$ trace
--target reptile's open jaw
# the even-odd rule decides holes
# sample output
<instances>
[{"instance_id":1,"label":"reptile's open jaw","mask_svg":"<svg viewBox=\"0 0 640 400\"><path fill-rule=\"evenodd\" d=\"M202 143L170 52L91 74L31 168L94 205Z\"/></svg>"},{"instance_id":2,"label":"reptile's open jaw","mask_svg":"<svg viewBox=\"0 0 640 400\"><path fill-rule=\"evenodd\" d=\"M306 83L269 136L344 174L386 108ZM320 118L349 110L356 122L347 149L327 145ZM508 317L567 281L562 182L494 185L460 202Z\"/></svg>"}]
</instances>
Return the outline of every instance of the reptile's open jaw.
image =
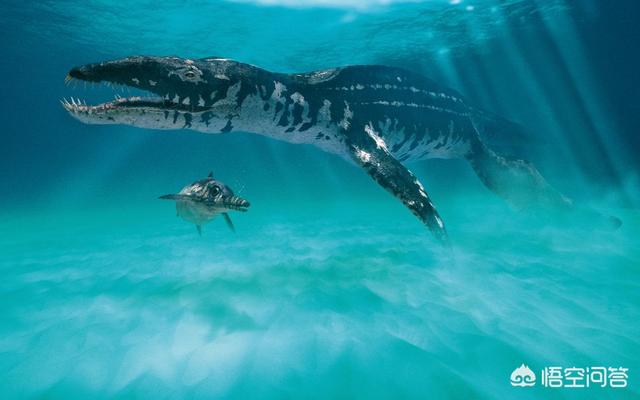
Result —
<instances>
[{"instance_id":1,"label":"reptile's open jaw","mask_svg":"<svg viewBox=\"0 0 640 400\"><path fill-rule=\"evenodd\" d=\"M65 98L60 101L67 111L77 114L92 114L96 112L113 110L129 108L129 109L142 108L146 109L151 108L155 108L159 110L168 111L196 112L206 110L206 107L194 106L184 104L158 97L145 97L136 96L127 98L117 97L111 101L94 105L87 104L86 101L71 97L69 101Z\"/></svg>"},{"instance_id":2,"label":"reptile's open jaw","mask_svg":"<svg viewBox=\"0 0 640 400\"><path fill-rule=\"evenodd\" d=\"M204 99L197 90L205 82L199 74L203 73L193 65L184 66L182 61L174 57L146 57L140 56L105 62L85 65L72 68L65 79L65 83L69 84L79 82L94 84L101 84L111 87L125 87L143 91L149 93L148 97L137 96L125 98L117 97L111 101L94 105L88 104L83 100L74 98L61 100L62 105L74 116L86 122L99 122L96 114L102 115L103 122L113 116L134 112L198 112L207 110Z\"/></svg>"}]
</instances>

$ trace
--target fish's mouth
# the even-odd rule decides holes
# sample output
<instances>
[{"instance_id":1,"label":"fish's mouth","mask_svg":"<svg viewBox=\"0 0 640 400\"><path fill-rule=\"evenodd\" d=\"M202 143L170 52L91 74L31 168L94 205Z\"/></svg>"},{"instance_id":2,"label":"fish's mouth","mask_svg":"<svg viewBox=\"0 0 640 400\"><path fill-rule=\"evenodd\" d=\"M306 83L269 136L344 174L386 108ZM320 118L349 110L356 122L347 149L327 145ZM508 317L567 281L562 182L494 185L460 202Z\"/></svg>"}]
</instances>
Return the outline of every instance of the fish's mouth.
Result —
<instances>
[{"instance_id":1,"label":"fish's mouth","mask_svg":"<svg viewBox=\"0 0 640 400\"><path fill-rule=\"evenodd\" d=\"M223 199L219 204L225 208L232 210L243 212L247 211L250 205L248 201L237 196L232 196Z\"/></svg>"}]
</instances>

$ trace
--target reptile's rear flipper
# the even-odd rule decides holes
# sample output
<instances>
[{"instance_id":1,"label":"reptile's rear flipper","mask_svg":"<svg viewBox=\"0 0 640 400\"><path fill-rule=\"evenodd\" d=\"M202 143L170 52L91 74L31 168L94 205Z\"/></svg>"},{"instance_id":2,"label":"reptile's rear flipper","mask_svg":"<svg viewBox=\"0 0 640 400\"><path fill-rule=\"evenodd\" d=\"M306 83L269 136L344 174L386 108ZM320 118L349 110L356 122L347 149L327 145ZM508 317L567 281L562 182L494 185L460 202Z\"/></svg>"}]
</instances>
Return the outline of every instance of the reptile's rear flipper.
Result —
<instances>
[{"instance_id":1,"label":"reptile's rear flipper","mask_svg":"<svg viewBox=\"0 0 640 400\"><path fill-rule=\"evenodd\" d=\"M518 209L524 209L533 206L560 209L570 209L572 205L571 200L564 196L554 188L545 180L532 163L525 160L512 158L499 155L484 145L480 140L476 138L471 147L472 151L466 157L479 178L489 189L503 198Z\"/></svg>"},{"instance_id":2,"label":"reptile's rear flipper","mask_svg":"<svg viewBox=\"0 0 640 400\"><path fill-rule=\"evenodd\" d=\"M606 215L594 210L584 209L574 206L572 201L549 184L531 162L521 159L512 158L498 154L484 144L480 138L477 137L471 141L471 150L466 157L479 178L485 185L489 189L504 199L514 207L521 210L526 209L548 210L554 212L560 212L564 215L569 217L573 216L591 221L595 226L616 229L623 223L617 217Z\"/></svg>"},{"instance_id":3,"label":"reptile's rear flipper","mask_svg":"<svg viewBox=\"0 0 640 400\"><path fill-rule=\"evenodd\" d=\"M365 134L358 132L346 132L346 143L353 160L364 169L380 185L403 202L403 204L429 228L436 238L443 242L448 242L448 237L443 222L422 185L412 173L390 154L384 141L375 131L370 123L359 128L364 130ZM355 127L352 129L360 129Z\"/></svg>"}]
</instances>

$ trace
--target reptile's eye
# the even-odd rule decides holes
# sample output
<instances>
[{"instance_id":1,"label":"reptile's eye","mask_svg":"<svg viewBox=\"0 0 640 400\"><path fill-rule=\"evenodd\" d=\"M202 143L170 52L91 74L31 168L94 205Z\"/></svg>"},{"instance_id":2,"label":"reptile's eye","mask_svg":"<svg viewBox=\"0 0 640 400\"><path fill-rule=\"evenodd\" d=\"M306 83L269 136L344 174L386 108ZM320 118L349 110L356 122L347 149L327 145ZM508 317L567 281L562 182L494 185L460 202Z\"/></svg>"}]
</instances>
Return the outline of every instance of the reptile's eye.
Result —
<instances>
[{"instance_id":1,"label":"reptile's eye","mask_svg":"<svg viewBox=\"0 0 640 400\"><path fill-rule=\"evenodd\" d=\"M220 188L217 186L213 186L211 189L212 196L213 195L218 195L220 192Z\"/></svg>"},{"instance_id":2,"label":"reptile's eye","mask_svg":"<svg viewBox=\"0 0 640 400\"><path fill-rule=\"evenodd\" d=\"M185 74L185 77L190 78L195 78L196 76L196 74L195 73L191 71L187 71Z\"/></svg>"}]
</instances>

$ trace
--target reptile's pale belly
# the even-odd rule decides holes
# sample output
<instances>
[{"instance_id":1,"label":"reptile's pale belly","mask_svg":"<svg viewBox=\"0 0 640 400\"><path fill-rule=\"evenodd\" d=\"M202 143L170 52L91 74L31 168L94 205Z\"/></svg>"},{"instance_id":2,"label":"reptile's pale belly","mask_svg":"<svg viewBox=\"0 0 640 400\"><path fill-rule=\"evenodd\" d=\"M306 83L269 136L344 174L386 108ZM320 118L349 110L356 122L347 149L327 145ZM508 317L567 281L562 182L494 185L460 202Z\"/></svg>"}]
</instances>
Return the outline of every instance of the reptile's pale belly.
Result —
<instances>
[{"instance_id":1,"label":"reptile's pale belly","mask_svg":"<svg viewBox=\"0 0 640 400\"><path fill-rule=\"evenodd\" d=\"M255 95L251 95L244 99L240 108L233 108L234 118L229 124L230 130L257 133L281 141L297 144L310 144L326 152L340 155L348 159L352 158L345 146L343 128L362 129L361 134L366 135L364 128L357 128L353 125L359 116L376 114L371 110L383 108L383 115L396 115L393 120L388 117L382 120L368 122L384 141L388 150L400 161L416 161L431 158L462 158L470 151L468 136L463 124L459 122L458 117L445 109L438 111L420 111L424 119L415 120L415 113L408 114L406 120L398 115L399 108L393 105L383 106L377 105L373 108L360 107L351 111L348 105L345 109L345 116L332 115L329 109L332 102L323 97L322 107L312 113L305 97L296 91L289 97L296 97L296 102L278 108L278 101L273 99L265 100ZM226 120L204 116L212 113L195 113L189 119L189 128L212 133L220 133L223 127L227 124ZM292 115L296 104L302 109L299 120L288 118L286 124L279 124L282 114ZM421 131L407 131L406 127L413 127ZM334 102L348 104L343 98ZM434 118L433 124L429 124L430 118ZM308 125L313 119L313 125Z\"/></svg>"},{"instance_id":2,"label":"reptile's pale belly","mask_svg":"<svg viewBox=\"0 0 640 400\"><path fill-rule=\"evenodd\" d=\"M410 162L434 158L450 159L453 158L462 158L471 151L469 141L465 136L442 134L435 137L427 135L418 138L414 133L407 136L404 132L386 132L382 137L392 155L400 161Z\"/></svg>"}]
</instances>

